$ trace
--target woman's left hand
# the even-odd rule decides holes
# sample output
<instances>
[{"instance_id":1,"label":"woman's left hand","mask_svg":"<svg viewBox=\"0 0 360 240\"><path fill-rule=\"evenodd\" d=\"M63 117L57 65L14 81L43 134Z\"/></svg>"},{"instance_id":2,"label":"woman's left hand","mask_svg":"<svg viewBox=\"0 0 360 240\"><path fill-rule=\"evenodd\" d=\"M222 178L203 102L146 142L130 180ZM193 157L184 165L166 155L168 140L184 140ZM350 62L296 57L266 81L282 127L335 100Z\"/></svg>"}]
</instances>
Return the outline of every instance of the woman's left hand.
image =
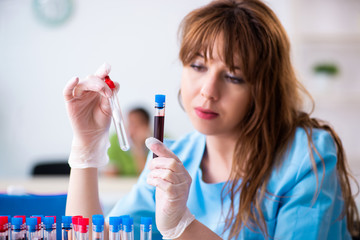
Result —
<instances>
[{"instance_id":1,"label":"woman's left hand","mask_svg":"<svg viewBox=\"0 0 360 240\"><path fill-rule=\"evenodd\" d=\"M156 224L158 229L163 235L167 235L167 233L178 232L177 230L186 222L184 227L187 227L194 218L190 213L186 205L187 203L189 191L192 180L189 174L177 156L172 152L160 141L154 138L148 138L146 141L146 146L159 157L152 159L149 165L150 171L147 178L147 183L156 187Z\"/></svg>"}]
</instances>

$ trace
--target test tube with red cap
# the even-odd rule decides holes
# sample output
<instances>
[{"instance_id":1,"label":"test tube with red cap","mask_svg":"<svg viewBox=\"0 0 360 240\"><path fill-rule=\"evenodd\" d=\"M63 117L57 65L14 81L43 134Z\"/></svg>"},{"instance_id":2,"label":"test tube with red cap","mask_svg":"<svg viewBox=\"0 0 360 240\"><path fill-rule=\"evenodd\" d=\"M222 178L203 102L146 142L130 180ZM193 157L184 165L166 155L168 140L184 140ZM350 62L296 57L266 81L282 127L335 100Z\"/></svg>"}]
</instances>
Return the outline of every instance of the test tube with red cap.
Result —
<instances>
[{"instance_id":1,"label":"test tube with red cap","mask_svg":"<svg viewBox=\"0 0 360 240\"><path fill-rule=\"evenodd\" d=\"M11 215L0 215L1 216L7 217L8 225L8 239L12 238L11 237Z\"/></svg>"},{"instance_id":2,"label":"test tube with red cap","mask_svg":"<svg viewBox=\"0 0 360 240\"><path fill-rule=\"evenodd\" d=\"M112 96L109 98L109 102L111 107L112 112L112 116L115 128L118 138L120 146L120 148L124 151L128 151L130 148L126 133L125 128L123 117L121 111L119 100L116 94L115 88L116 88L115 84L114 83L108 76L105 77L105 82L110 88L113 92Z\"/></svg>"},{"instance_id":3,"label":"test tube with red cap","mask_svg":"<svg viewBox=\"0 0 360 240\"><path fill-rule=\"evenodd\" d=\"M79 219L83 217L79 215L78 216L74 216L72 217L73 231L73 239L76 240L78 239L78 229Z\"/></svg>"},{"instance_id":4,"label":"test tube with red cap","mask_svg":"<svg viewBox=\"0 0 360 240\"><path fill-rule=\"evenodd\" d=\"M0 240L7 240L11 237L8 236L8 216L0 216Z\"/></svg>"},{"instance_id":5,"label":"test tube with red cap","mask_svg":"<svg viewBox=\"0 0 360 240\"><path fill-rule=\"evenodd\" d=\"M78 221L78 240L89 240L89 218L79 218Z\"/></svg>"}]
</instances>

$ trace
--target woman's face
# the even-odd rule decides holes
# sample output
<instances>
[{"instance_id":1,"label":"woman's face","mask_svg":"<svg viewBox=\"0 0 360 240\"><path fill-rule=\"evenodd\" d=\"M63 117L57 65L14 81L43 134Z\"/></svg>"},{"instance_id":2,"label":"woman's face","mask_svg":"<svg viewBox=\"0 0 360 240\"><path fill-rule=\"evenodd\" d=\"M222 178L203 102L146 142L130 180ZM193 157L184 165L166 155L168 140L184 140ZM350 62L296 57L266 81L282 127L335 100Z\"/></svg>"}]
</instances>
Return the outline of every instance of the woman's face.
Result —
<instances>
[{"instance_id":1,"label":"woman's face","mask_svg":"<svg viewBox=\"0 0 360 240\"><path fill-rule=\"evenodd\" d=\"M218 54L220 52L218 46L222 47L221 42L216 41L213 51L213 59L209 59L205 62L204 57L200 54L188 65L184 66L183 71L181 85L181 96L185 110L189 116L192 123L198 131L206 135L220 135L231 136L236 134L236 128L247 112L251 101L249 84L244 81L241 70L237 67L235 72L231 72Z\"/></svg>"}]
</instances>

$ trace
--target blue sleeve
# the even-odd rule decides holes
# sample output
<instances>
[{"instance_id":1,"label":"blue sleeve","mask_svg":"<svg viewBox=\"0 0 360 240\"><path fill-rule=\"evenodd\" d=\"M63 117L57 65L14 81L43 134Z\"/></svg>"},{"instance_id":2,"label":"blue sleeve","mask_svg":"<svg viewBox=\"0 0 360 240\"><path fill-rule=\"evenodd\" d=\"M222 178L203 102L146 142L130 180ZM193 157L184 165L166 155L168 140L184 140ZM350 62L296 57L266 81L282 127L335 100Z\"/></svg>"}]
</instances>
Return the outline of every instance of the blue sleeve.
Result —
<instances>
[{"instance_id":1,"label":"blue sleeve","mask_svg":"<svg viewBox=\"0 0 360 240\"><path fill-rule=\"evenodd\" d=\"M286 179L293 184L280 199L277 217L274 221L274 239L351 239L346 227L346 218L339 219L344 206L341 190L336 168L337 156L336 148L333 140L329 133L322 131L313 138L313 140L318 152L322 157L324 161L322 162L319 156L314 152L315 163L318 171L318 185L317 183L316 176L311 162L307 144L300 144L301 146L296 147L293 154L293 158L300 158L295 161L299 163L296 170L293 175L293 179Z\"/></svg>"},{"instance_id":2,"label":"blue sleeve","mask_svg":"<svg viewBox=\"0 0 360 240\"><path fill-rule=\"evenodd\" d=\"M134 218L134 227L135 239L140 239L139 233L140 229L140 217L152 217L153 221L152 228L153 226L152 232L153 230L152 238L155 240L163 238L157 229L155 223L155 187L154 187L146 183L147 176L149 172L148 165L150 159L152 159L152 153L150 152L147 159L146 165L137 182L132 188L129 194L128 194L118 201L114 207L110 212L108 216L114 216L129 215Z\"/></svg>"}]
</instances>

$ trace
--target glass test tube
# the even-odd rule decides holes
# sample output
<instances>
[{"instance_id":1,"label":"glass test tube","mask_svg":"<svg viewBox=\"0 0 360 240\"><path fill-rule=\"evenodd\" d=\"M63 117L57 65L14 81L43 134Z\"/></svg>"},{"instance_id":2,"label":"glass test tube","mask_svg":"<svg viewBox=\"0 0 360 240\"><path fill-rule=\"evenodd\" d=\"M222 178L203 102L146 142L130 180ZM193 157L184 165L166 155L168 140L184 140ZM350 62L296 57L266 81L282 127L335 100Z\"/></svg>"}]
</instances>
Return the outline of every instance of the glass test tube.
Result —
<instances>
[{"instance_id":1,"label":"glass test tube","mask_svg":"<svg viewBox=\"0 0 360 240\"><path fill-rule=\"evenodd\" d=\"M44 240L56 240L56 222L55 217L45 217L44 220Z\"/></svg>"},{"instance_id":2,"label":"glass test tube","mask_svg":"<svg viewBox=\"0 0 360 240\"><path fill-rule=\"evenodd\" d=\"M26 218L27 231L26 232L26 239L31 240L36 240L40 239L37 232L39 227L37 218L31 217L30 218Z\"/></svg>"},{"instance_id":3,"label":"glass test tube","mask_svg":"<svg viewBox=\"0 0 360 240\"><path fill-rule=\"evenodd\" d=\"M78 238L78 231L79 225L78 227L79 221L79 219L83 217L79 215L80 216L74 216L72 217L73 231L73 240L77 240Z\"/></svg>"},{"instance_id":4,"label":"glass test tube","mask_svg":"<svg viewBox=\"0 0 360 240\"><path fill-rule=\"evenodd\" d=\"M89 218L79 218L78 221L78 232L77 234L78 238L76 239L81 240L89 240Z\"/></svg>"},{"instance_id":5,"label":"glass test tube","mask_svg":"<svg viewBox=\"0 0 360 240\"><path fill-rule=\"evenodd\" d=\"M112 96L109 99L110 104L112 112L112 115L113 121L118 138L120 146L120 148L124 151L128 151L130 148L126 133L125 128L123 117L121 111L119 100L116 94L115 89L116 88L114 83L113 82L109 77L110 76L106 76L105 79L105 83L110 87L113 92Z\"/></svg>"},{"instance_id":6,"label":"glass test tube","mask_svg":"<svg viewBox=\"0 0 360 240\"><path fill-rule=\"evenodd\" d=\"M140 232L140 240L152 240L152 218L150 217L141 217Z\"/></svg>"},{"instance_id":7,"label":"glass test tube","mask_svg":"<svg viewBox=\"0 0 360 240\"><path fill-rule=\"evenodd\" d=\"M92 218L92 239L95 240L103 240L104 238L104 219L103 215L93 215Z\"/></svg>"},{"instance_id":8,"label":"glass test tube","mask_svg":"<svg viewBox=\"0 0 360 240\"><path fill-rule=\"evenodd\" d=\"M22 219L21 229L21 233L20 234L23 239L26 239L26 233L27 229L26 222L26 216L22 215L17 215L13 217L20 218Z\"/></svg>"},{"instance_id":9,"label":"glass test tube","mask_svg":"<svg viewBox=\"0 0 360 240\"><path fill-rule=\"evenodd\" d=\"M33 218L37 220L36 231L36 237L37 239L41 239L42 240L44 238L44 234L42 226L42 217L40 216L32 216L29 218Z\"/></svg>"},{"instance_id":10,"label":"glass test tube","mask_svg":"<svg viewBox=\"0 0 360 240\"><path fill-rule=\"evenodd\" d=\"M11 239L14 240L20 240L25 239L25 238L22 231L23 219L19 217L13 217L11 221L12 228L11 235Z\"/></svg>"},{"instance_id":11,"label":"glass test tube","mask_svg":"<svg viewBox=\"0 0 360 240\"><path fill-rule=\"evenodd\" d=\"M133 218L129 217L125 217L123 218L122 219L122 236L121 240L134 240L134 233L133 222Z\"/></svg>"},{"instance_id":12,"label":"glass test tube","mask_svg":"<svg viewBox=\"0 0 360 240\"><path fill-rule=\"evenodd\" d=\"M62 240L68 240L72 239L72 217L70 216L62 216Z\"/></svg>"},{"instance_id":13,"label":"glass test tube","mask_svg":"<svg viewBox=\"0 0 360 240\"><path fill-rule=\"evenodd\" d=\"M8 216L0 216L0 240L7 240L9 239L8 232Z\"/></svg>"},{"instance_id":14,"label":"glass test tube","mask_svg":"<svg viewBox=\"0 0 360 240\"><path fill-rule=\"evenodd\" d=\"M154 137L162 142L163 142L164 130L165 109L165 95L164 95L159 94L155 95L155 106L154 125ZM153 154L153 158L157 157L157 155L155 154Z\"/></svg>"},{"instance_id":15,"label":"glass test tube","mask_svg":"<svg viewBox=\"0 0 360 240\"><path fill-rule=\"evenodd\" d=\"M121 226L121 218L119 217L109 217L109 240L120 240L120 236L121 230L120 232Z\"/></svg>"}]
</instances>

